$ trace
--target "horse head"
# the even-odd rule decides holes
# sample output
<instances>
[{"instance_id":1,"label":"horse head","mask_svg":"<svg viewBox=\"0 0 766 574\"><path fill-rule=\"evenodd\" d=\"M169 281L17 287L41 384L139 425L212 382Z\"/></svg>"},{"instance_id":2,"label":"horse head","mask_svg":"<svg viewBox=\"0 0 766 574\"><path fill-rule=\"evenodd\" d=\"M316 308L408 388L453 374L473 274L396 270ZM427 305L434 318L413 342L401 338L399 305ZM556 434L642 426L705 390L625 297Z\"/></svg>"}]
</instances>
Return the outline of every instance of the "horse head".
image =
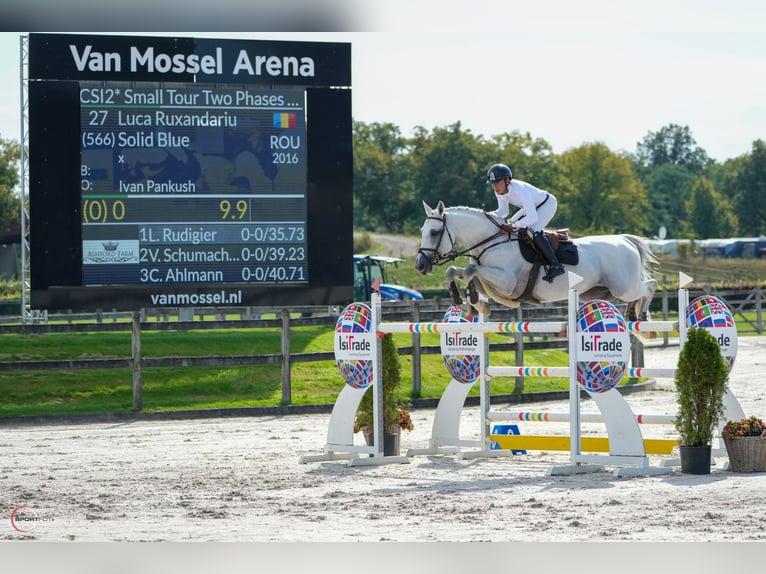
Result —
<instances>
[{"instance_id":1,"label":"horse head","mask_svg":"<svg viewBox=\"0 0 766 574\"><path fill-rule=\"evenodd\" d=\"M421 274L425 275L431 272L434 265L438 264L440 256L455 245L453 241L452 245L442 246L447 235L447 243L451 242L447 226L444 202L440 201L434 210L423 200L423 205L426 215L426 219L421 229L421 244L415 260L415 267Z\"/></svg>"}]
</instances>

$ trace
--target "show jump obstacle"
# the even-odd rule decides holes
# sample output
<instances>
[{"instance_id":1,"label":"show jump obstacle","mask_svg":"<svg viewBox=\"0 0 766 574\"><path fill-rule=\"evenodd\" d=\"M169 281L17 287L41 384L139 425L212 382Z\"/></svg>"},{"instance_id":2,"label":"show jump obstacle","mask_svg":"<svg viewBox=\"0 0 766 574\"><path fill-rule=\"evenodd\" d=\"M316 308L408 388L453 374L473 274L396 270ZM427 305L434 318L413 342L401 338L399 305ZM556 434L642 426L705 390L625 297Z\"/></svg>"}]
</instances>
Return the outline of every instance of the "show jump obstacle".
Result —
<instances>
[{"instance_id":1,"label":"show jump obstacle","mask_svg":"<svg viewBox=\"0 0 766 574\"><path fill-rule=\"evenodd\" d=\"M693 279L680 273L679 310L686 309L686 319L676 322L664 321L624 322L618 311L606 301L592 302L578 308L577 275L569 272L568 317L567 322L529 322L491 323L481 317L475 322L458 313L440 323L380 323L380 295L373 292L371 305L353 304L344 309L336 327L336 359L347 384L339 395L331 414L324 454L303 456L298 462L348 460L349 465L371 465L406 462L416 455L455 454L462 459L511 455L518 450L570 450L570 464L549 469L548 475L603 471L603 465L617 466L614 476L658 475L672 472L668 466L651 467L647 454L669 454L678 442L664 439L643 439L639 424L672 424L674 418L663 415L635 415L615 387L624 374L633 377L669 377L675 375L675 368L628 368L629 333L679 331L681 344L685 341L687 325L696 326L718 312L707 307L692 318L686 287ZM382 385L374 384L381 378L381 348L377 334L439 332L442 338L442 353L453 377L443 393L436 410L428 448L409 449L406 457L383 455ZM569 413L535 414L490 410L489 378L502 376L569 376ZM569 367L490 367L487 334L497 332L568 333ZM570 436L493 435L489 432L492 422L509 420L570 421ZM375 446L353 445L354 418L361 399L368 386L373 386L374 426ZM459 431L461 413L468 393L477 379L480 384L480 440L461 439ZM604 316L611 314L620 326L610 339L605 333L580 334L588 331L588 321L583 321L582 310L595 303L600 305ZM728 316L718 324L725 330L730 345L721 351L731 367L736 355L736 329L728 309L722 304ZM581 422L605 422L608 437L581 437ZM745 417L735 396L727 390L724 420ZM580 413L581 386L598 406L601 415ZM610 348L612 360L618 347L623 350L619 361L603 362L598 350ZM600 340L597 351L586 341ZM460 344L467 344L471 354L456 355L466 350ZM503 448L490 448L493 442ZM481 334L473 338L466 334Z\"/></svg>"}]
</instances>

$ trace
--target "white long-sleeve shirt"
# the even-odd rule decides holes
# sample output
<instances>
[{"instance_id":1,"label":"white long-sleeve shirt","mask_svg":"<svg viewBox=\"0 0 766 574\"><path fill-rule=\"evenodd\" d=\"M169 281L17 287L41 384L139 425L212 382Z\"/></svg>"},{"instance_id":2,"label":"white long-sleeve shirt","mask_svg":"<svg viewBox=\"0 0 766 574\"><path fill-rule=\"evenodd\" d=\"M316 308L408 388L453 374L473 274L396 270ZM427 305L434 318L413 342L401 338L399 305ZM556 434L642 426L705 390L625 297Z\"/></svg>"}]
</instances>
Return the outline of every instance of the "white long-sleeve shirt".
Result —
<instances>
[{"instance_id":1,"label":"white long-sleeve shirt","mask_svg":"<svg viewBox=\"0 0 766 574\"><path fill-rule=\"evenodd\" d=\"M521 180L514 179L509 182L506 194L495 194L497 199L498 207L492 214L503 219L508 216L511 205L520 209L509 219L519 228L528 227L535 227L539 220L537 206L545 201L549 193ZM547 225L547 221L542 225Z\"/></svg>"}]
</instances>

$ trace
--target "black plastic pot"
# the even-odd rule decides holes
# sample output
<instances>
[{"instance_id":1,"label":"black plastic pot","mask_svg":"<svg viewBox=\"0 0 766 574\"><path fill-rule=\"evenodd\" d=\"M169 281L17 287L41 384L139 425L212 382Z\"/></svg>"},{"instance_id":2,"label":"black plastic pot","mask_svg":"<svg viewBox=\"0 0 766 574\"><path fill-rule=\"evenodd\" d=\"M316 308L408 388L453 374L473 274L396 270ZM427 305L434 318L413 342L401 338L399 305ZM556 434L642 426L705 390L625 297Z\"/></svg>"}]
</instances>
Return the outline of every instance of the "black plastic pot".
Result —
<instances>
[{"instance_id":1,"label":"black plastic pot","mask_svg":"<svg viewBox=\"0 0 766 574\"><path fill-rule=\"evenodd\" d=\"M400 452L400 431L394 430L394 432L384 432L384 456L399 456ZM374 434L365 432L365 441L368 446L374 446Z\"/></svg>"},{"instance_id":2,"label":"black plastic pot","mask_svg":"<svg viewBox=\"0 0 766 574\"><path fill-rule=\"evenodd\" d=\"M684 474L710 474L711 470L711 445L703 446L680 446L681 472Z\"/></svg>"}]
</instances>

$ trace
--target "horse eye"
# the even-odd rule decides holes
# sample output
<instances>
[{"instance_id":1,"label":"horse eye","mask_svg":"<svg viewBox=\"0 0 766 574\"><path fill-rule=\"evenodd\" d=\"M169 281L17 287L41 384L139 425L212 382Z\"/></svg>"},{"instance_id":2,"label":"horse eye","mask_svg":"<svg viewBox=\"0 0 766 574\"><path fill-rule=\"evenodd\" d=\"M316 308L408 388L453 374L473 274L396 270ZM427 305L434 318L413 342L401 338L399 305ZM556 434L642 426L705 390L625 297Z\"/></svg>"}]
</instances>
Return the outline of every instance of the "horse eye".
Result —
<instances>
[{"instance_id":1,"label":"horse eye","mask_svg":"<svg viewBox=\"0 0 766 574\"><path fill-rule=\"evenodd\" d=\"M432 229L430 231L430 235L433 236L435 236L439 235L441 231L440 230Z\"/></svg>"}]
</instances>

